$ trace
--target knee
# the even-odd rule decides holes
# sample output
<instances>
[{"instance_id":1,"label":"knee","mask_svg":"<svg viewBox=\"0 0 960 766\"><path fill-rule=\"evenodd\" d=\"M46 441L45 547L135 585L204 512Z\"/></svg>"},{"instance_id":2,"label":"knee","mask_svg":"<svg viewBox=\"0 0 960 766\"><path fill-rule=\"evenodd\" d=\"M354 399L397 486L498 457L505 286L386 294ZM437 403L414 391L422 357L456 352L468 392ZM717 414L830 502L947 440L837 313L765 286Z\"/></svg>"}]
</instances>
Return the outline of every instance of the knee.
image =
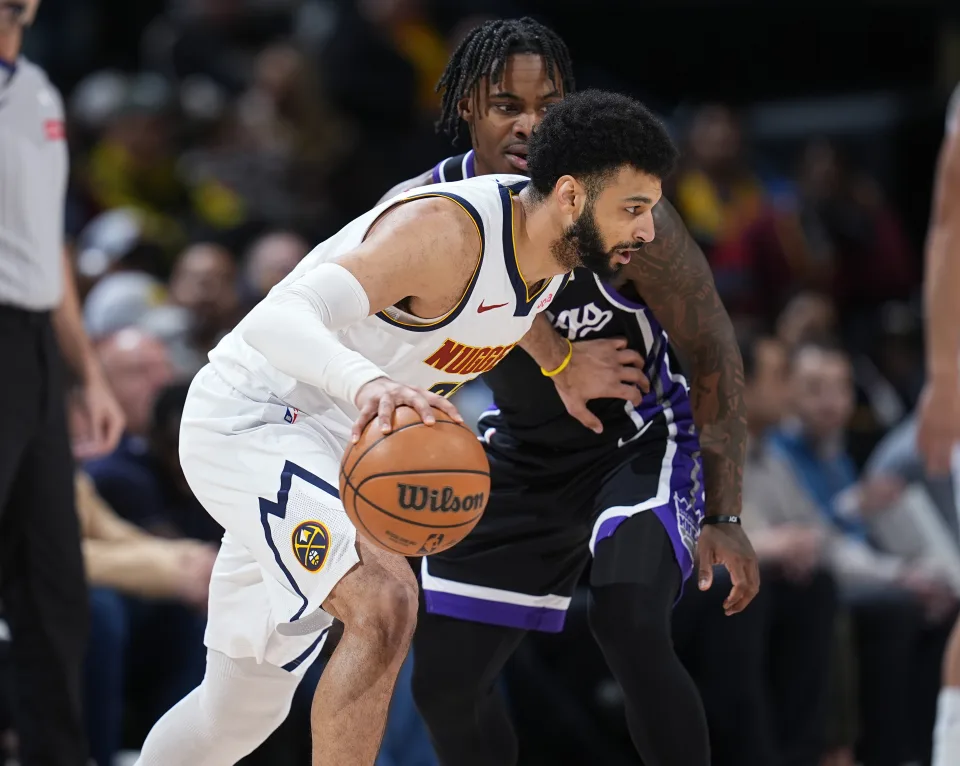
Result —
<instances>
[{"instance_id":1,"label":"knee","mask_svg":"<svg viewBox=\"0 0 960 766\"><path fill-rule=\"evenodd\" d=\"M415 576L408 566L393 569L375 565L369 566L363 581L363 587L358 589L349 603L341 607L339 617L343 621L345 631L369 643L386 648L403 650L404 655L409 646L416 626L418 606L418 588Z\"/></svg>"},{"instance_id":2,"label":"knee","mask_svg":"<svg viewBox=\"0 0 960 766\"><path fill-rule=\"evenodd\" d=\"M632 653L639 650L671 649L672 645L669 622L669 616L659 598L643 587L635 585L615 585L592 589L588 609L588 621L592 633L606 654L621 647L626 651Z\"/></svg>"}]
</instances>

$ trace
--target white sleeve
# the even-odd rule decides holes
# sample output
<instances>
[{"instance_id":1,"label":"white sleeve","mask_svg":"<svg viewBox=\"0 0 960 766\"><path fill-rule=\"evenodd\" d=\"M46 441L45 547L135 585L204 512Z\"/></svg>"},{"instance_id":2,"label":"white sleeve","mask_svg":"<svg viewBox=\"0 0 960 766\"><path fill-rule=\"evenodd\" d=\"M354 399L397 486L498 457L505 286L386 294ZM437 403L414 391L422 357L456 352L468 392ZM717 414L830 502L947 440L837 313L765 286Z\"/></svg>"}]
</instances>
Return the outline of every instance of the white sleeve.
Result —
<instances>
[{"instance_id":1,"label":"white sleeve","mask_svg":"<svg viewBox=\"0 0 960 766\"><path fill-rule=\"evenodd\" d=\"M240 327L243 339L265 357L268 362L282 372L304 383L318 387L333 396L354 404L358 392L363 385L386 374L363 356L340 343L335 332L365 319L370 313L369 300L361 284L351 273L338 264L326 263L316 267L294 282L275 291L251 311Z\"/></svg>"}]
</instances>

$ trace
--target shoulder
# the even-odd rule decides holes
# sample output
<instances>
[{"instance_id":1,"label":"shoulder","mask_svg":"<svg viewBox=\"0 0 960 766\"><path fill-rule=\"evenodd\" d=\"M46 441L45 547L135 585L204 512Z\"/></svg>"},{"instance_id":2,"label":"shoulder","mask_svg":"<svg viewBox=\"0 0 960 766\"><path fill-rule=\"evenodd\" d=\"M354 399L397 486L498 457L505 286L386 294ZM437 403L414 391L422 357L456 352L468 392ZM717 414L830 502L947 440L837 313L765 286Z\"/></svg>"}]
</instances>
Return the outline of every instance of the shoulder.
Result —
<instances>
[{"instance_id":1,"label":"shoulder","mask_svg":"<svg viewBox=\"0 0 960 766\"><path fill-rule=\"evenodd\" d=\"M25 57L21 57L18 63L20 74L37 93L42 102L46 102L54 107L61 117L65 114L62 96L59 90L50 80L46 72L39 66Z\"/></svg>"},{"instance_id":2,"label":"shoulder","mask_svg":"<svg viewBox=\"0 0 960 766\"><path fill-rule=\"evenodd\" d=\"M455 200L445 196L428 196L399 203L384 213L371 230L369 239L373 241L401 236L412 242L417 242L429 252L445 249L448 254L459 251L467 252L479 249L479 236L478 225L471 214Z\"/></svg>"},{"instance_id":3,"label":"shoulder","mask_svg":"<svg viewBox=\"0 0 960 766\"><path fill-rule=\"evenodd\" d=\"M416 188L433 184L435 181L433 173L433 168L413 178L404 181L394 186L379 200L378 204L381 204L403 193Z\"/></svg>"}]
</instances>

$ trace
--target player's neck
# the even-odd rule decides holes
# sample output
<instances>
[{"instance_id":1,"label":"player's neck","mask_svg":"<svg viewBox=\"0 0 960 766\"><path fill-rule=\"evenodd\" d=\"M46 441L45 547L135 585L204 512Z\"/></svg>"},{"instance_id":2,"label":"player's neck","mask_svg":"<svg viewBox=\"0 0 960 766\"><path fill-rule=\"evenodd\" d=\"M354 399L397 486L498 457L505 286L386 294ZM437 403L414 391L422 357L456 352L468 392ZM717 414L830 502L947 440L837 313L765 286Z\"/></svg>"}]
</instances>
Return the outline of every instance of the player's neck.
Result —
<instances>
[{"instance_id":1,"label":"player's neck","mask_svg":"<svg viewBox=\"0 0 960 766\"><path fill-rule=\"evenodd\" d=\"M559 236L556 223L552 218L546 205L533 202L527 188L513 198L514 236L515 249L519 268L528 287L565 272L557 263L550 246Z\"/></svg>"},{"instance_id":2,"label":"player's neck","mask_svg":"<svg viewBox=\"0 0 960 766\"><path fill-rule=\"evenodd\" d=\"M473 153L474 176L494 175L497 171L491 167L487 166L485 162L477 151L475 145L472 149Z\"/></svg>"},{"instance_id":3,"label":"player's neck","mask_svg":"<svg viewBox=\"0 0 960 766\"><path fill-rule=\"evenodd\" d=\"M22 28L18 25L10 25L10 27L0 32L0 60L9 64L13 64L19 56L22 44L23 33Z\"/></svg>"}]
</instances>

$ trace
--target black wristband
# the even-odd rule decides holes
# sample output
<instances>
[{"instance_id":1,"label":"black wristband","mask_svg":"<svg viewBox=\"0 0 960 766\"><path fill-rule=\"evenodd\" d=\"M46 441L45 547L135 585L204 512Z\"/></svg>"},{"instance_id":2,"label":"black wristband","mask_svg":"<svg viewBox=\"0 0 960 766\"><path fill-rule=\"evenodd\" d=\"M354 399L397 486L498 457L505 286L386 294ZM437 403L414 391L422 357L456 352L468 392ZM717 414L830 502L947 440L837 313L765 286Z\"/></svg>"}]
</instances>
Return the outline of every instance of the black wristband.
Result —
<instances>
[{"instance_id":1,"label":"black wristband","mask_svg":"<svg viewBox=\"0 0 960 766\"><path fill-rule=\"evenodd\" d=\"M741 525L741 520L739 516L733 515L710 515L703 518L701 525L714 524L732 524Z\"/></svg>"}]
</instances>

